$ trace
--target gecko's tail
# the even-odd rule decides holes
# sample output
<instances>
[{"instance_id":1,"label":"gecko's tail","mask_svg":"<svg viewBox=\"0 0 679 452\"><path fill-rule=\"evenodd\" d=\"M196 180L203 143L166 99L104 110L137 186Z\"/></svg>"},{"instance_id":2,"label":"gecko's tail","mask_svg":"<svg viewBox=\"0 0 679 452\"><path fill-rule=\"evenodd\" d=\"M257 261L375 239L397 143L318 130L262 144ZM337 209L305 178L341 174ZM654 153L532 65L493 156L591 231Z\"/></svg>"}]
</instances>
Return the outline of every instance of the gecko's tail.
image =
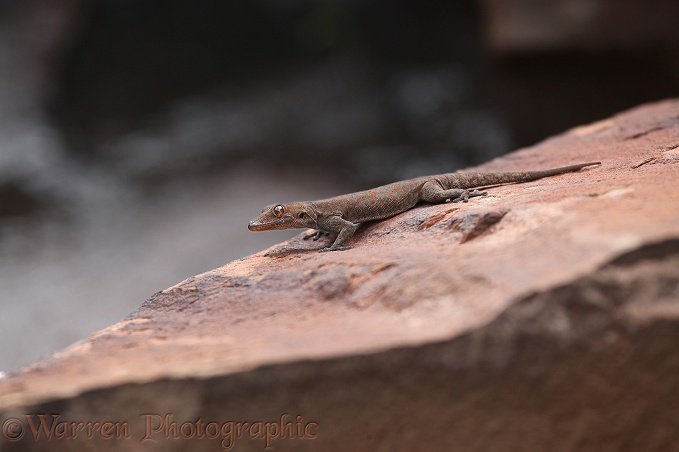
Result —
<instances>
[{"instance_id":1,"label":"gecko's tail","mask_svg":"<svg viewBox=\"0 0 679 452\"><path fill-rule=\"evenodd\" d=\"M517 172L489 173L453 173L454 177L447 177L450 186L444 188L472 188L513 183L517 183L533 181L539 179L579 170L589 166L601 165L601 162L591 162L544 170Z\"/></svg>"},{"instance_id":2,"label":"gecko's tail","mask_svg":"<svg viewBox=\"0 0 679 452\"><path fill-rule=\"evenodd\" d=\"M588 162L590 163L585 163L573 165L557 168L545 170L531 171L526 172L525 174L528 174L530 178L525 180L535 180L540 178L552 176L575 171L579 170L585 167L592 166L601 165L601 162Z\"/></svg>"}]
</instances>

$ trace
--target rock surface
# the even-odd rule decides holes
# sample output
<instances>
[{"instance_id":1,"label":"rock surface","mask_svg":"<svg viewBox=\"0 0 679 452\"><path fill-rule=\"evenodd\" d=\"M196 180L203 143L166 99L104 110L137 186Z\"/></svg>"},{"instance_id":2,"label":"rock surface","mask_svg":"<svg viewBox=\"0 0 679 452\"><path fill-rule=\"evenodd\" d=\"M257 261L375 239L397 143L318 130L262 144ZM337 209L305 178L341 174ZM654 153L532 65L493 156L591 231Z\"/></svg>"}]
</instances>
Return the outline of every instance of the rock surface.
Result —
<instances>
[{"instance_id":1,"label":"rock surface","mask_svg":"<svg viewBox=\"0 0 679 452\"><path fill-rule=\"evenodd\" d=\"M469 203L421 206L394 218L365 226L352 238L353 250L318 254L322 243L293 240L187 280L154 295L127 319L28 367L0 378L0 450L226 450L363 450L382 451L405 450L672 450L679 442L679 223L679 99L641 107L571 131L475 168L484 171L538 169L600 159L604 165L530 183L490 188L488 197L471 199Z\"/></svg>"}]
</instances>

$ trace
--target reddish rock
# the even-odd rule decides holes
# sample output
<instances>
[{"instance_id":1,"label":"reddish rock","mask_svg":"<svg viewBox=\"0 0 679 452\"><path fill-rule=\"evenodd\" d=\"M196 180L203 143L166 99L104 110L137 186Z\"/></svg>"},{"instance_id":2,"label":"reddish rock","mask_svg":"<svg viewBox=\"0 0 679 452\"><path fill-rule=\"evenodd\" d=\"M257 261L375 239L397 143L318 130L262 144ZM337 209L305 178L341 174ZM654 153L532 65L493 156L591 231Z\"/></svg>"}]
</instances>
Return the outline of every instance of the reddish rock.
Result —
<instances>
[{"instance_id":1,"label":"reddish rock","mask_svg":"<svg viewBox=\"0 0 679 452\"><path fill-rule=\"evenodd\" d=\"M557 450L672 450L679 441L679 244L679 100L671 100L638 108L571 131L475 168L490 171L538 169L596 160L603 165L539 181L491 188L487 197L471 199L468 204L424 205L385 221L366 225L352 239L352 251L316 253L325 243L298 238L185 281L150 297L131 317L35 364L0 378L1 450L108 450L222 450L235 441L232 450L265 450L268 431L273 450ZM76 438L33 439L32 423L39 425L41 412L45 428L53 424L53 413Z\"/></svg>"}]
</instances>

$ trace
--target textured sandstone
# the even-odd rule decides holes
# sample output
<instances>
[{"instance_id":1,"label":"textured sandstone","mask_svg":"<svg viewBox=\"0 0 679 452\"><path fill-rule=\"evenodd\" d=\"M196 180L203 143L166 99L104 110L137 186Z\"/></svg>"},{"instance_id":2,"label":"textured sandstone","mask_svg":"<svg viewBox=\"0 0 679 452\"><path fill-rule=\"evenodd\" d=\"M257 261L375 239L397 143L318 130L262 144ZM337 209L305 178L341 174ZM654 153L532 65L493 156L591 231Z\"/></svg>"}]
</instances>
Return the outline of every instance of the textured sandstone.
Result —
<instances>
[{"instance_id":1,"label":"textured sandstone","mask_svg":"<svg viewBox=\"0 0 679 452\"><path fill-rule=\"evenodd\" d=\"M129 421L129 438L98 440L81 432L76 439L33 440L29 428L18 443L0 436L0 450L121 448L127 450L221 450L220 439L190 438L144 440L146 414L171 415L176 422L277 421L285 414L316 438L273 439L272 450L598 450L668 450L679 445L679 198L679 100L671 100L635 109L569 132L475 168L490 171L537 169L595 160L604 165L531 183L491 188L488 197L472 199L469 203L422 206L388 220L365 226L351 241L355 248L346 252L316 253L325 243L293 240L187 280L152 296L129 318L31 366L0 379L0 422L29 413L57 413L62 421ZM231 450L265 450L265 440L245 435Z\"/></svg>"}]
</instances>

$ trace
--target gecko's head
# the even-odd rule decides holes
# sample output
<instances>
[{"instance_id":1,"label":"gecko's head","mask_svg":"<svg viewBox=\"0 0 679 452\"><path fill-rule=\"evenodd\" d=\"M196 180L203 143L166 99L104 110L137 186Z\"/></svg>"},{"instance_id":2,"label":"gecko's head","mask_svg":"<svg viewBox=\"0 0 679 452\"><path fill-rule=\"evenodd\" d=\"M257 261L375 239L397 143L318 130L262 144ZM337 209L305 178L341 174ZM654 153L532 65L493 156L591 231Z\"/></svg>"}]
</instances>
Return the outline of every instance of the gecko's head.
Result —
<instances>
[{"instance_id":1,"label":"gecko's head","mask_svg":"<svg viewBox=\"0 0 679 452\"><path fill-rule=\"evenodd\" d=\"M248 229L252 231L259 231L283 229L296 228L316 228L315 220L312 216L312 212L307 211L301 204L275 204L265 207L257 218L249 222Z\"/></svg>"}]
</instances>

